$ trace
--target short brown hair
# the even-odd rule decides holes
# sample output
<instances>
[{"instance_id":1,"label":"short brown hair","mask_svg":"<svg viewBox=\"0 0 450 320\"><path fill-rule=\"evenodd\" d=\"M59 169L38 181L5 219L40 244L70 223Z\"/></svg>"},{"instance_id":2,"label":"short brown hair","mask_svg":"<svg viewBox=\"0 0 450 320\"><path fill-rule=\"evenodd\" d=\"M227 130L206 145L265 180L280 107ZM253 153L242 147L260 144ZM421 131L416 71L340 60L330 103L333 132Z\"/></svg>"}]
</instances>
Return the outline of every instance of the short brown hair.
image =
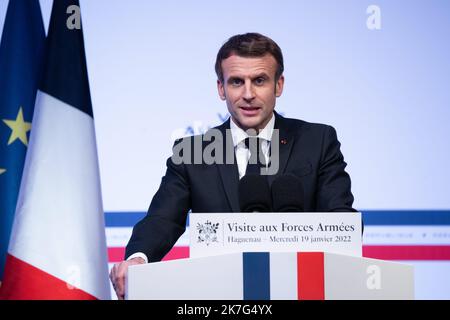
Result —
<instances>
[{"instance_id":1,"label":"short brown hair","mask_svg":"<svg viewBox=\"0 0 450 320\"><path fill-rule=\"evenodd\" d=\"M227 42L223 44L218 53L216 58L215 69L218 79L222 82L224 81L223 77L222 64L221 66L222 61L234 54L235 55L243 57L261 57L267 54L273 55L278 65L275 76L275 80L277 81L284 71L283 56L280 47L271 39L259 33L247 33L233 36L229 38Z\"/></svg>"}]
</instances>

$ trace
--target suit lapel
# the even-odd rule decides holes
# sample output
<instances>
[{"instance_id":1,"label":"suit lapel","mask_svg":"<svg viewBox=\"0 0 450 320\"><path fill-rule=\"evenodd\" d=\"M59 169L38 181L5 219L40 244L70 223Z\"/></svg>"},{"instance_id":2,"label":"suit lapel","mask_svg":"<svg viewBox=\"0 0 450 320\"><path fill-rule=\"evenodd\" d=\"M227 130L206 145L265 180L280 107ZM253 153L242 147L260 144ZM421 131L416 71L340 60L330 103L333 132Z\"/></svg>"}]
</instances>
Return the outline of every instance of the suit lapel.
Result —
<instances>
[{"instance_id":1,"label":"suit lapel","mask_svg":"<svg viewBox=\"0 0 450 320\"><path fill-rule=\"evenodd\" d=\"M274 175L269 175L268 177L269 185L271 185L275 178L283 174L290 156L294 142L294 137L285 119L275 112L275 126L274 128L279 130L278 142L279 146L279 167L278 172ZM277 137L274 133L272 140L273 142ZM275 155L271 155L272 158Z\"/></svg>"},{"instance_id":2,"label":"suit lapel","mask_svg":"<svg viewBox=\"0 0 450 320\"><path fill-rule=\"evenodd\" d=\"M227 150L233 154L233 160L232 164L227 164L225 158L224 160L224 164L217 165L223 185L228 201L233 212L240 212L238 191L239 177L238 169L235 155L232 137L229 129L230 127L229 123L230 119L229 119L217 128L222 132L222 137L225 137L225 142L223 143L224 151L224 158L227 154Z\"/></svg>"}]
</instances>

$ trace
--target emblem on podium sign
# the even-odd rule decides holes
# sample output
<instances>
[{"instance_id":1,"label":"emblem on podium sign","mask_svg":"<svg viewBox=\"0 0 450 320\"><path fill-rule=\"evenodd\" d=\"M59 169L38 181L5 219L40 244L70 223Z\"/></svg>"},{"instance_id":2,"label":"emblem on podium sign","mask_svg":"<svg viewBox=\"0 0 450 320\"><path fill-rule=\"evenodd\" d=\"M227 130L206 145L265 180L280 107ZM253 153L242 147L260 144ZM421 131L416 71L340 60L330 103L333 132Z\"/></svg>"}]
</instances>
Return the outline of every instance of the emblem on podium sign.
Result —
<instances>
[{"instance_id":1,"label":"emblem on podium sign","mask_svg":"<svg viewBox=\"0 0 450 320\"><path fill-rule=\"evenodd\" d=\"M217 230L219 226L219 223L212 223L212 222L208 220L204 223L197 223L197 227L198 233L197 242L200 243L205 243L208 247L210 243L214 242L218 242L217 235Z\"/></svg>"}]
</instances>

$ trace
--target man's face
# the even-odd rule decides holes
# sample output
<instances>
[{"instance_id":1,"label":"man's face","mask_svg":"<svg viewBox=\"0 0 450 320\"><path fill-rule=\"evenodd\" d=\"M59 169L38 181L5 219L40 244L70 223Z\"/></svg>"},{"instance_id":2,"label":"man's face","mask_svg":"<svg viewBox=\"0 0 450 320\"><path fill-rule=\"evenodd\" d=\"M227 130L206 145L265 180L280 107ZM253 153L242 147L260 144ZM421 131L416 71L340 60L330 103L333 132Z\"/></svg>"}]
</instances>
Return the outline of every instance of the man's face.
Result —
<instances>
[{"instance_id":1,"label":"man's face","mask_svg":"<svg viewBox=\"0 0 450 320\"><path fill-rule=\"evenodd\" d=\"M222 61L222 68L224 80L217 82L219 95L221 99L226 101L227 107L230 114L235 123L241 128L245 130L252 128L258 130L263 129L271 119L275 105L276 98L280 96L282 92L284 81L283 75L275 82L275 76L277 65L275 58L268 54L262 57L241 57L234 54Z\"/></svg>"}]
</instances>

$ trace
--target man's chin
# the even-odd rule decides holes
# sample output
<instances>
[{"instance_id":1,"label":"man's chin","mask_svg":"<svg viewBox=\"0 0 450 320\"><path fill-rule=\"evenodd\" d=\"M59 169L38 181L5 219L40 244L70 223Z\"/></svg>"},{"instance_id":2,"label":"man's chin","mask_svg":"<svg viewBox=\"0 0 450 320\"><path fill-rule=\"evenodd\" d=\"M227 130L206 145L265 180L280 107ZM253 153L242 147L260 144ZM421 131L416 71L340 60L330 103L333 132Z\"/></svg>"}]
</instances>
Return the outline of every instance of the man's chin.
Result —
<instances>
[{"instance_id":1,"label":"man's chin","mask_svg":"<svg viewBox=\"0 0 450 320\"><path fill-rule=\"evenodd\" d=\"M260 117L255 117L247 117L239 119L238 124L239 127L244 130L253 129L260 129L262 122L263 122Z\"/></svg>"}]
</instances>

